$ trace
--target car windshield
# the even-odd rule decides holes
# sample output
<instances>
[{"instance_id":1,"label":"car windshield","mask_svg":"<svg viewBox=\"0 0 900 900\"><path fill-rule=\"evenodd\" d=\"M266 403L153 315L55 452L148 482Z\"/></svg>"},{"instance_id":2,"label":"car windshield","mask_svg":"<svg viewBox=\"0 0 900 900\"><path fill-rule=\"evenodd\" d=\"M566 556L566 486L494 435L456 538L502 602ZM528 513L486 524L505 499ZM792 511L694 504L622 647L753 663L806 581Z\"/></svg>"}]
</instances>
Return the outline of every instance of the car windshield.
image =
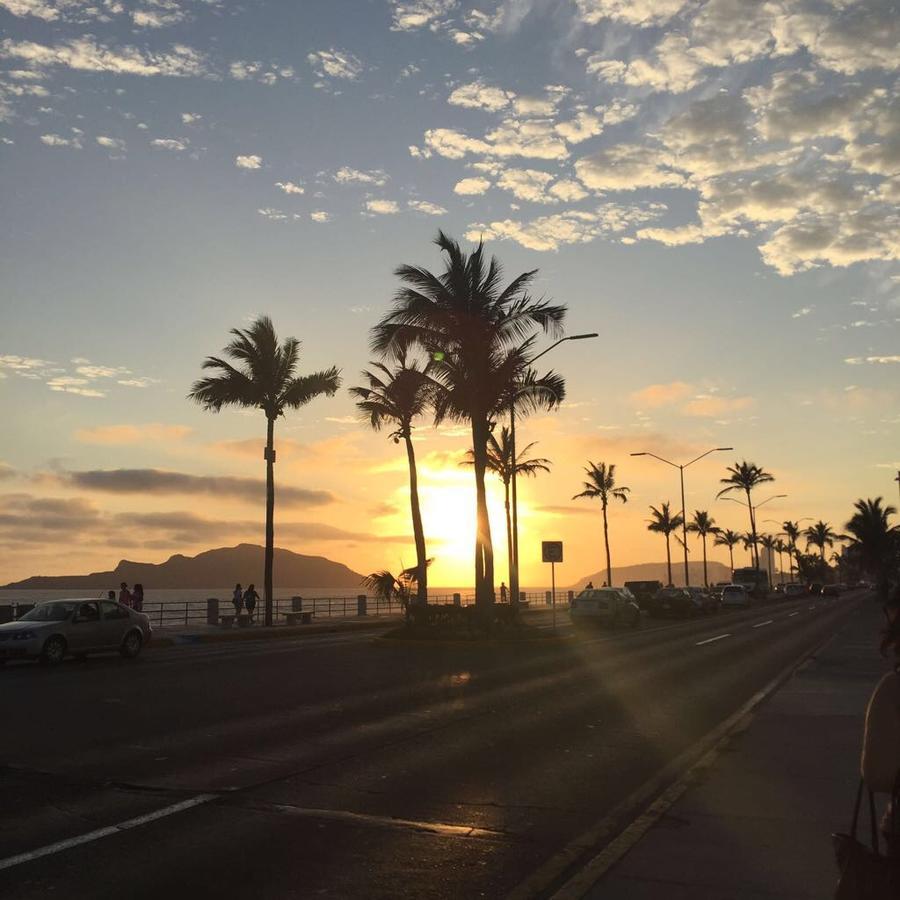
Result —
<instances>
[{"instance_id":1,"label":"car windshield","mask_svg":"<svg viewBox=\"0 0 900 900\"><path fill-rule=\"evenodd\" d=\"M67 601L63 602L56 602L46 603L39 605L21 617L18 621L47 622L65 621L71 614L78 603L74 601Z\"/></svg>"}]
</instances>

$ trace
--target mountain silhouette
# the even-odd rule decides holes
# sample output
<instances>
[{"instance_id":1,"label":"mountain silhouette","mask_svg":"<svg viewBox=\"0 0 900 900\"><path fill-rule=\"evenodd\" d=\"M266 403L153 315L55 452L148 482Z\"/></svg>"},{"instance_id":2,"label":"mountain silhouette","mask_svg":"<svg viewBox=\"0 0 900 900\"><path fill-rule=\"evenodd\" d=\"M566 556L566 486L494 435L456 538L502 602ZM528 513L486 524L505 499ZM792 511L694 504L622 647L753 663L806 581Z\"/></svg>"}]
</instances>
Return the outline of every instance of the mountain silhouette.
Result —
<instances>
[{"instance_id":1,"label":"mountain silhouette","mask_svg":"<svg viewBox=\"0 0 900 900\"><path fill-rule=\"evenodd\" d=\"M91 589L98 590L116 588L123 580L129 584L140 583L147 589L179 589L229 587L238 582L245 584L253 582L261 586L263 581L264 547L250 544L241 544L234 547L209 550L192 557L177 554L160 564L145 563L123 560L111 571L65 576L35 576L7 585L3 589ZM319 556L307 556L277 547L274 552L274 587L359 588L363 577L344 565Z\"/></svg>"},{"instance_id":2,"label":"mountain silhouette","mask_svg":"<svg viewBox=\"0 0 900 900\"><path fill-rule=\"evenodd\" d=\"M646 563L628 566L613 566L613 586L621 586L627 581L646 581L657 580L666 585L668 578L666 562ZM709 583L730 582L732 573L728 566L720 562L709 560L707 566ZM604 568L578 580L572 588L576 590L581 589L589 580L598 588L606 579L606 569ZM702 561L689 561L689 571L691 586L703 586L703 566ZM677 586L684 586L684 572L683 561L673 559L672 566L673 583Z\"/></svg>"}]
</instances>

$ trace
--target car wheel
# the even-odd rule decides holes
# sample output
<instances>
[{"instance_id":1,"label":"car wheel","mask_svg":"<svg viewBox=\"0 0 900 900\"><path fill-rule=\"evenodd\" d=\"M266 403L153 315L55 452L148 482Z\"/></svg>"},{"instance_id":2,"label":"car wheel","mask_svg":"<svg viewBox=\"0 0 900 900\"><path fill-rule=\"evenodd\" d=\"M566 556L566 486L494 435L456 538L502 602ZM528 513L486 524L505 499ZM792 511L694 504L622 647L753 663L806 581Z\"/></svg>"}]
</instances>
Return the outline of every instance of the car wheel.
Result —
<instances>
[{"instance_id":1,"label":"car wheel","mask_svg":"<svg viewBox=\"0 0 900 900\"><path fill-rule=\"evenodd\" d=\"M66 651L66 643L63 637L57 636L53 636L48 639L43 646L40 657L40 662L45 665L50 666L54 666L58 665L63 661Z\"/></svg>"},{"instance_id":2,"label":"car wheel","mask_svg":"<svg viewBox=\"0 0 900 900\"><path fill-rule=\"evenodd\" d=\"M138 630L131 630L125 636L120 647L120 653L124 659L133 659L137 657L141 651L143 640L142 636Z\"/></svg>"}]
</instances>

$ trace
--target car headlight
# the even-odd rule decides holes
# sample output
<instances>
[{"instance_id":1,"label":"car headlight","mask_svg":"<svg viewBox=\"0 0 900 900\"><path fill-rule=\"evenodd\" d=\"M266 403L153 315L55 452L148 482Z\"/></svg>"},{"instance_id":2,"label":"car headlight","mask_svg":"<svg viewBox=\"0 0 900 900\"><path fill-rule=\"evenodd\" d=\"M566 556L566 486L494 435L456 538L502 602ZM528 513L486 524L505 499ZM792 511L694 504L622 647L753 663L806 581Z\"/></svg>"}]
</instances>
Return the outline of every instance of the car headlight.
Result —
<instances>
[{"instance_id":1,"label":"car headlight","mask_svg":"<svg viewBox=\"0 0 900 900\"><path fill-rule=\"evenodd\" d=\"M24 631L20 632L17 632L12 635L12 640L30 640L35 638L35 632L31 631Z\"/></svg>"}]
</instances>

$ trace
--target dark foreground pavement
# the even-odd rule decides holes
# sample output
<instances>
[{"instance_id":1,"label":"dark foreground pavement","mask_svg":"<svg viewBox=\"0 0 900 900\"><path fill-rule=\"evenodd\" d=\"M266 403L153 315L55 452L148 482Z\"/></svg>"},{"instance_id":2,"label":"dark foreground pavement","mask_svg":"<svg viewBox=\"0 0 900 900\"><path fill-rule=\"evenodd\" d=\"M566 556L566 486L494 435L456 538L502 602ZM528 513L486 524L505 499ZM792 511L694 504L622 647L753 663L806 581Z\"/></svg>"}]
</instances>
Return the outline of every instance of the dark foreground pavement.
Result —
<instances>
[{"instance_id":1,"label":"dark foreground pavement","mask_svg":"<svg viewBox=\"0 0 900 900\"><path fill-rule=\"evenodd\" d=\"M520 644L403 645L361 633L269 642L153 649L133 665L114 657L67 664L52 672L36 667L7 667L0 678L0 896L20 898L205 897L502 897L530 878L527 895L549 896L597 851L587 846L546 884L532 877L680 753L687 751L775 677L854 617L862 600L849 596L836 601L796 602L616 635L593 632L555 642Z\"/></svg>"},{"instance_id":2,"label":"dark foreground pavement","mask_svg":"<svg viewBox=\"0 0 900 900\"><path fill-rule=\"evenodd\" d=\"M593 900L648 900L665 896L669 900L761 900L765 898L820 900L833 895L837 878L830 838L832 832L848 831L857 784L865 708L874 685L891 665L877 653L878 633L884 619L871 603L827 646L805 665L760 709L745 731L733 739L708 769L699 771L697 781L664 815L628 855L586 894Z\"/></svg>"}]
</instances>

